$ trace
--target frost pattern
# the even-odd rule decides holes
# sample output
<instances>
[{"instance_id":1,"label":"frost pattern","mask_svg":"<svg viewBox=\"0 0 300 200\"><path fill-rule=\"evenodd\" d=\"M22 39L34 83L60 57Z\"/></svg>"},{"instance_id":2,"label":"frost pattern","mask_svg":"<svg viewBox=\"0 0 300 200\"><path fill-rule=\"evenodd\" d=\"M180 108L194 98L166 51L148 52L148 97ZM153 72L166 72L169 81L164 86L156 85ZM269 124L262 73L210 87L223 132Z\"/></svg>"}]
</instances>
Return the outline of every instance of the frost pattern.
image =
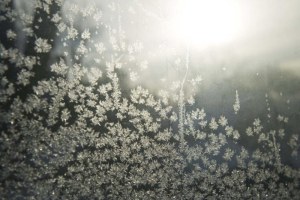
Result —
<instances>
[{"instance_id":1,"label":"frost pattern","mask_svg":"<svg viewBox=\"0 0 300 200\"><path fill-rule=\"evenodd\" d=\"M238 91L236 90L235 98L235 102L233 106L233 108L236 115L240 109L240 103Z\"/></svg>"},{"instance_id":2,"label":"frost pattern","mask_svg":"<svg viewBox=\"0 0 300 200\"><path fill-rule=\"evenodd\" d=\"M185 50L186 55L174 59L174 70L179 72L180 78L171 81L166 77L159 77L162 85L158 93L143 83L154 64L144 56L146 47L139 39L129 40L124 27L131 26L121 16L127 11L133 19L141 19L140 14L150 17L156 17L144 7L142 1L132 1L129 6L117 1L105 2L99 6L81 1L43 0L32 0L34 16L20 11L14 6L14 1L7 0L0 2L1 23L5 23L8 28L1 39L0 50L1 55L0 68L1 83L0 92L0 121L1 125L0 146L0 196L4 199L295 199L299 198L300 169L288 163L286 155L295 160L299 159L299 133L291 133L287 126L290 118L284 114L270 115L272 110L268 109L267 120L258 115L249 121L245 129L234 123L233 117L226 113L214 117L207 108L202 108L201 99L197 94L204 81L201 74L191 72L189 50ZM240 101L237 89L233 109L236 115L240 110ZM24 50L17 45L17 37L25 37ZM16 19L20 24L22 30L14 30ZM271 101L269 97L266 103L269 109ZM274 127L268 123L272 120L276 121ZM105 12L101 9L101 5L108 8ZM82 26L78 26L76 22L82 20ZM165 48L161 46L155 53ZM63 44L57 49L57 43Z\"/></svg>"}]
</instances>

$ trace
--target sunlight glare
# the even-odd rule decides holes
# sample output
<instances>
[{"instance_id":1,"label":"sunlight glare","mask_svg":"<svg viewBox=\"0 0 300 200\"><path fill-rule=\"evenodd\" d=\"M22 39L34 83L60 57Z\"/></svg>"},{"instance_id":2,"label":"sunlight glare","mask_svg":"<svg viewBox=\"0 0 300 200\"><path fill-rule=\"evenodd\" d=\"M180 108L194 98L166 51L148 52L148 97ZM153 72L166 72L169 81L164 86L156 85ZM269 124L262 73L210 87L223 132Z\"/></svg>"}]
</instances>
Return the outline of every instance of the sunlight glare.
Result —
<instances>
[{"instance_id":1,"label":"sunlight glare","mask_svg":"<svg viewBox=\"0 0 300 200\"><path fill-rule=\"evenodd\" d=\"M171 20L172 32L175 33L175 38L191 45L195 45L205 47L211 45L217 45L232 41L234 39L237 37L241 24L240 22L241 16L238 12L237 6L233 1L215 0L182 0L177 6L175 13Z\"/></svg>"}]
</instances>

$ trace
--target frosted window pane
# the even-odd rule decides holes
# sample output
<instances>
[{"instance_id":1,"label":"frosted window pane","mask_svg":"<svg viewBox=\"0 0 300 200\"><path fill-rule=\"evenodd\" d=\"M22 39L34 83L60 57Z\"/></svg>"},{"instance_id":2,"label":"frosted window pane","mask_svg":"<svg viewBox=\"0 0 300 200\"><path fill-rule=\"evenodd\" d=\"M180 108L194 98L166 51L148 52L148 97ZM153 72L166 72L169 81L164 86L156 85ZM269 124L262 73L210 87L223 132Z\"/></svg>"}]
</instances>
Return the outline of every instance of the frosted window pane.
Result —
<instances>
[{"instance_id":1,"label":"frosted window pane","mask_svg":"<svg viewBox=\"0 0 300 200\"><path fill-rule=\"evenodd\" d=\"M300 195L300 143L299 139L300 103L300 18L298 1L255 1L243 2L235 0L223 1L219 0L207 1L136 0L132 1L110 0L93 1L73 0L1 0L0 5L0 158L0 196L5 199L298 199Z\"/></svg>"}]
</instances>

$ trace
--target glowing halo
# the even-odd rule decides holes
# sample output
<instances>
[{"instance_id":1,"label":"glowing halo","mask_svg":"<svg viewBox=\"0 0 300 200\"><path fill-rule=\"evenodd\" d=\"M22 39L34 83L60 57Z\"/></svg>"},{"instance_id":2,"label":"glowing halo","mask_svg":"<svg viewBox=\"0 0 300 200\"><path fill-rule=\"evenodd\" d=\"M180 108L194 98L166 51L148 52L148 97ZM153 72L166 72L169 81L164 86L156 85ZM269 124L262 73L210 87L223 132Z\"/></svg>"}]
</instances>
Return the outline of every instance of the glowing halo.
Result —
<instances>
[{"instance_id":1,"label":"glowing halo","mask_svg":"<svg viewBox=\"0 0 300 200\"><path fill-rule=\"evenodd\" d=\"M241 26L241 20L242 16L239 12L238 8L234 1L214 0L182 0L176 5L175 12L173 13L169 22L171 31L171 33L175 39L183 41L192 45L195 45L205 47L205 46L222 44L231 41L238 36Z\"/></svg>"}]
</instances>

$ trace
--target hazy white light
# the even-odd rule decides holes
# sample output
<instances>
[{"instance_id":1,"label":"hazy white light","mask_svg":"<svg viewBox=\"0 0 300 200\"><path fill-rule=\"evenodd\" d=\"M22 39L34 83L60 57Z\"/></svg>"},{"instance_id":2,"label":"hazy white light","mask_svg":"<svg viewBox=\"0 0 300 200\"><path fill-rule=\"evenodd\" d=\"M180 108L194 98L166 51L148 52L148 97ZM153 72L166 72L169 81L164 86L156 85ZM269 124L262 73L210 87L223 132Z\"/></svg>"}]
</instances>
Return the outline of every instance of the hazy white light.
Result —
<instances>
[{"instance_id":1,"label":"hazy white light","mask_svg":"<svg viewBox=\"0 0 300 200\"><path fill-rule=\"evenodd\" d=\"M240 20L242 16L239 13L238 7L233 3L235 2L231 0L227 1L223 0L182 0L177 6L176 10L172 17L171 24L171 31L177 39L187 42L192 45L196 45L204 47L210 45L225 43L230 41L234 39L238 35L241 25Z\"/></svg>"}]
</instances>

